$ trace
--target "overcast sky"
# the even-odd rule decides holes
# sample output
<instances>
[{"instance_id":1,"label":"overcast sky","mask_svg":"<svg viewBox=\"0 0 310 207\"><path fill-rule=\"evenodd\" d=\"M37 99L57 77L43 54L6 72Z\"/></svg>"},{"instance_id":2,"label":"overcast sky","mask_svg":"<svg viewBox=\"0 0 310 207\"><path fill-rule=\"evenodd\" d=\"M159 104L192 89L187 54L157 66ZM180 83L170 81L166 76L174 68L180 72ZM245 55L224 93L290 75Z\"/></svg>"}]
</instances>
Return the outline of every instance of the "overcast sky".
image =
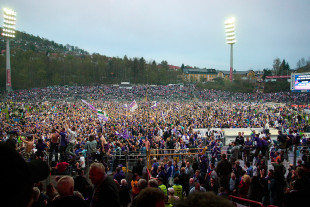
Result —
<instances>
[{"instance_id":1,"label":"overcast sky","mask_svg":"<svg viewBox=\"0 0 310 207\"><path fill-rule=\"evenodd\" d=\"M230 46L225 43L225 36L224 23L226 19L233 16L236 20L236 43L234 47L234 69L241 70L272 68L274 58L285 59L294 69L298 60L303 57L307 60L310 58L310 0L52 0L1 0L0 4L1 8L7 7L17 11L17 22L16 29L60 43L73 45L92 53L96 52L107 56L130 57L144 57L147 61L154 60L158 63L165 59L170 64L179 66L183 63L187 65L196 66L202 68L213 68L221 70L229 70ZM3 23L3 19L1 14L1 26Z\"/></svg>"}]
</instances>

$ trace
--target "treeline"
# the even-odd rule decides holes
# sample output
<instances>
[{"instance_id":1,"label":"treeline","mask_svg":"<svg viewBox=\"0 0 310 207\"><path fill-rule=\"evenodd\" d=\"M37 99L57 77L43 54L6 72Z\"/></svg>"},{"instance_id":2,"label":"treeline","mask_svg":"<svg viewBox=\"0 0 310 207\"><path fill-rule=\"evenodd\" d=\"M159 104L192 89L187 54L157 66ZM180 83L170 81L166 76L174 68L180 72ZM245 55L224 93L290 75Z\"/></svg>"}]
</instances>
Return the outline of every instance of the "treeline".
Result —
<instances>
[{"instance_id":1,"label":"treeline","mask_svg":"<svg viewBox=\"0 0 310 207\"><path fill-rule=\"evenodd\" d=\"M128 81L132 83L147 84L161 84L176 83L181 81L181 71L174 71L169 69L167 61L163 61L159 64L154 61L148 62L143 58L133 58L131 59L126 57L122 58L115 57L111 58L97 54L89 55L70 55L58 54L53 56L31 50L25 51L18 49L13 49L11 57L11 72L13 89L19 89L43 87L57 85L91 85L120 83L122 81ZM3 54L0 58L0 77L1 87L5 87L5 83L6 79L5 74L5 57Z\"/></svg>"}]
</instances>

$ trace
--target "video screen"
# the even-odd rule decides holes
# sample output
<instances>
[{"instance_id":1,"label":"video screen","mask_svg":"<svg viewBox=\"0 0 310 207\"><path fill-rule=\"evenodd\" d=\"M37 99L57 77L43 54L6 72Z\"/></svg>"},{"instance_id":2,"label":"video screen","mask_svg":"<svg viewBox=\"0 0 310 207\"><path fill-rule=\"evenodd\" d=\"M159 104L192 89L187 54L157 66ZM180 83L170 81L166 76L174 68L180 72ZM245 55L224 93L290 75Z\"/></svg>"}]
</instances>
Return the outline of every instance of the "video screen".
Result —
<instances>
[{"instance_id":1,"label":"video screen","mask_svg":"<svg viewBox=\"0 0 310 207\"><path fill-rule=\"evenodd\" d=\"M295 77L294 88L296 90L310 90L310 74L306 74L298 75L296 73Z\"/></svg>"}]
</instances>

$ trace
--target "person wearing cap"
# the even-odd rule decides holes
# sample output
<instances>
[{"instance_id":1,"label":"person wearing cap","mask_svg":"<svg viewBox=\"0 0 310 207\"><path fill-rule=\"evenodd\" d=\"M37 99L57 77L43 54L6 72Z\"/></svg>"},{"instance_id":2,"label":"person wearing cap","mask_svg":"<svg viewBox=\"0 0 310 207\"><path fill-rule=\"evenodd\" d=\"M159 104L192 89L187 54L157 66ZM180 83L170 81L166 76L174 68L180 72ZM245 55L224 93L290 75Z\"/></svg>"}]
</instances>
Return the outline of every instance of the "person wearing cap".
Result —
<instances>
[{"instance_id":1,"label":"person wearing cap","mask_svg":"<svg viewBox=\"0 0 310 207\"><path fill-rule=\"evenodd\" d=\"M169 189L168 187L168 194L169 192L168 197L168 203L174 205L175 202L180 200L180 198L178 196L174 195L175 191L174 188L170 187Z\"/></svg>"},{"instance_id":2,"label":"person wearing cap","mask_svg":"<svg viewBox=\"0 0 310 207\"><path fill-rule=\"evenodd\" d=\"M108 206L119 207L121 206L120 202L118 189L113 179L106 174L104 165L101 163L92 163L90 167L89 174L89 178L94 185L94 189L92 198L91 199L90 207Z\"/></svg>"}]
</instances>

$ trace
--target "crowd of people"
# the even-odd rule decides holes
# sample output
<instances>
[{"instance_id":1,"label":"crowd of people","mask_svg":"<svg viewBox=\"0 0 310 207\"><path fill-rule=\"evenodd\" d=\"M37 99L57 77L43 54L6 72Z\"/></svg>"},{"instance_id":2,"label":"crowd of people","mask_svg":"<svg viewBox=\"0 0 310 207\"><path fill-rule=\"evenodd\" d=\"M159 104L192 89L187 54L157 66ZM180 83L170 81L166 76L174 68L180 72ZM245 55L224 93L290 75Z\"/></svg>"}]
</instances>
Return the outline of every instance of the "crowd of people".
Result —
<instances>
[{"instance_id":1,"label":"crowd of people","mask_svg":"<svg viewBox=\"0 0 310 207\"><path fill-rule=\"evenodd\" d=\"M134 86L130 89L108 86L76 87L58 87L15 91L9 94L5 102L1 102L0 140L15 148L27 162L34 160L43 160L48 164L53 175L66 175L58 179L56 186L49 184L43 194L42 184L36 183L36 205L45 205L58 206L66 203L81 206L100 206L110 202L112 206L142 206L147 203L151 206L156 203L174 206L191 205L187 202L198 196L197 192L209 191L220 197L226 198L232 195L261 202L265 205L291 206L294 198L304 201L309 188L309 167L308 152L304 153L297 167L291 166L286 169L282 163L286 157L284 152L301 139L301 145L306 145L307 141L303 136L305 131L309 131L309 116L304 109L286 104L308 105L310 95L295 93L261 94L246 94L209 90L199 90L191 86L177 86ZM213 128L264 128L263 134L253 132L251 136L245 137L240 132L230 147L231 155L227 158L222 149L224 135L222 130L214 131ZM136 154L138 160L131 170L118 157L127 154ZM271 146L277 149L282 148L281 153L277 151L269 157L273 162L273 169L267 169L265 160L269 158L265 150ZM152 167L148 173L144 173L146 167L145 160L148 153L153 154ZM272 127L279 130L278 140L271 142L268 132ZM178 154L179 162L173 160L171 156L161 156L161 152L166 155L169 149ZM195 150L196 156L183 156L182 153ZM98 111L105 112L106 120L102 120L98 115ZM201 134L196 128L207 128L207 134ZM131 107L132 100L138 100L135 108ZM203 197L213 199L212 195L205 193ZM240 166L240 160L244 161L244 166ZM128 178L129 170L133 176ZM106 175L109 170L113 175ZM178 200L185 201L180 204ZM88 104L81 100L87 100ZM76 172L76 178L72 173Z\"/></svg>"},{"instance_id":2,"label":"crowd of people","mask_svg":"<svg viewBox=\"0 0 310 207\"><path fill-rule=\"evenodd\" d=\"M237 102L268 102L287 103L300 105L301 104L308 104L310 101L309 95L305 93L280 92L276 93L243 93L224 91L209 89L205 89L201 90L193 85L140 85L124 86L120 85L119 87L107 85L95 86L56 86L44 88L35 88L27 90L17 90L7 94L3 98L17 102L25 101L38 102L45 100L63 101L67 99L86 99L91 98L97 100L112 100L118 101L144 98L147 94L149 100L155 101L160 100L169 100L192 101L192 99L196 99L210 102L216 100L231 100Z\"/></svg>"}]
</instances>

